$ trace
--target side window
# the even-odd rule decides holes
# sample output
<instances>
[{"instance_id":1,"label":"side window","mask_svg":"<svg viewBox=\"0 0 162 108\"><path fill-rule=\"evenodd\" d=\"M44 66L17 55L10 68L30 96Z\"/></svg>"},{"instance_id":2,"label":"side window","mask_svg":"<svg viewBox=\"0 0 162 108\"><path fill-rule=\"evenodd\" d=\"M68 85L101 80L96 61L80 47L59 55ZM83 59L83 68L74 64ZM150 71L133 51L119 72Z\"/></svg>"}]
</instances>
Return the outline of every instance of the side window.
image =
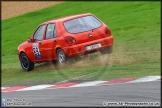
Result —
<instances>
[{"instance_id":1,"label":"side window","mask_svg":"<svg viewBox=\"0 0 162 108\"><path fill-rule=\"evenodd\" d=\"M48 39L56 37L56 33L55 26L54 24L48 24L46 31L46 39Z\"/></svg>"},{"instance_id":2,"label":"side window","mask_svg":"<svg viewBox=\"0 0 162 108\"><path fill-rule=\"evenodd\" d=\"M45 27L45 25L43 25L39 26L39 27L35 33L34 36L34 40L38 41L36 40L42 40Z\"/></svg>"}]
</instances>

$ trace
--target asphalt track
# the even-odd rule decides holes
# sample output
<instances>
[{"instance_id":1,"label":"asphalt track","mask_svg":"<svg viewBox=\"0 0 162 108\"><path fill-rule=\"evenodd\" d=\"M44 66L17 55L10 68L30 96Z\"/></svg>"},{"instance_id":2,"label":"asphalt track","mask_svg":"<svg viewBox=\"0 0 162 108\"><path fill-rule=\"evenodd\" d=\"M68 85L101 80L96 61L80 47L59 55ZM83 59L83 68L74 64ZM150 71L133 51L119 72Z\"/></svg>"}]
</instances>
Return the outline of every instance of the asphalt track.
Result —
<instances>
[{"instance_id":1,"label":"asphalt track","mask_svg":"<svg viewBox=\"0 0 162 108\"><path fill-rule=\"evenodd\" d=\"M27 91L4 92L0 94L2 94L2 98L13 99L25 99L27 103L28 102L32 102L32 106L38 106L42 107L43 106L51 107L56 107L60 106L64 107L65 106L67 107L78 106L82 107L87 106L108 106L123 106L121 105L128 106L134 105L137 106L133 103L142 102L148 103L148 105L161 106L161 81L152 81L150 82L130 83L119 84L111 85L94 86L82 87L62 88L56 89L33 90ZM118 103L122 102L122 104Z\"/></svg>"}]
</instances>

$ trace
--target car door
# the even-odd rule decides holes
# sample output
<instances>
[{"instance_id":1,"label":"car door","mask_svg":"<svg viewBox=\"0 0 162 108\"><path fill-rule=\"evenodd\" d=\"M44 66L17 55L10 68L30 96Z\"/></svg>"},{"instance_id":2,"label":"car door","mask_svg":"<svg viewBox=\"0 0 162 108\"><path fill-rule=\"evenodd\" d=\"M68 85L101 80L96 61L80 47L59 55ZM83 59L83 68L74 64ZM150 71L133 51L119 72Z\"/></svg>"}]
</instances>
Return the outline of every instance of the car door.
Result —
<instances>
[{"instance_id":1,"label":"car door","mask_svg":"<svg viewBox=\"0 0 162 108\"><path fill-rule=\"evenodd\" d=\"M32 43L32 50L35 57L35 61L40 61L45 59L45 54L43 50L41 48L41 43L44 36L46 24L42 24L44 25L40 25L35 32L33 36L34 41Z\"/></svg>"},{"instance_id":2,"label":"car door","mask_svg":"<svg viewBox=\"0 0 162 108\"><path fill-rule=\"evenodd\" d=\"M40 44L40 48L45 55L44 56L45 59L48 60L55 59L56 58L55 55L56 57L55 52L55 47L57 42L56 41L56 33L55 24L54 23L51 23L47 24L45 33L44 38L41 42Z\"/></svg>"}]
</instances>

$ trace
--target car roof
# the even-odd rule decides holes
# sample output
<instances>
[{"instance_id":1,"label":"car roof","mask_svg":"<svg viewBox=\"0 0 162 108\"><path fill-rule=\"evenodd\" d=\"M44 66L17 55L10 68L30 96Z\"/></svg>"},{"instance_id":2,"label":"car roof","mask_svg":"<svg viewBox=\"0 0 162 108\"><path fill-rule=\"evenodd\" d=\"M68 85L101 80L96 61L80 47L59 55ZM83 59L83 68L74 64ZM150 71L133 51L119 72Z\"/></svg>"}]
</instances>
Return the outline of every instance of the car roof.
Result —
<instances>
[{"instance_id":1,"label":"car roof","mask_svg":"<svg viewBox=\"0 0 162 108\"><path fill-rule=\"evenodd\" d=\"M80 14L67 16L63 17L57 18L53 20L48 21L41 24L42 25L43 24L54 23L59 21L63 21L63 22L67 20L73 19L78 17L90 15L94 15L90 13L83 13L85 14Z\"/></svg>"}]
</instances>

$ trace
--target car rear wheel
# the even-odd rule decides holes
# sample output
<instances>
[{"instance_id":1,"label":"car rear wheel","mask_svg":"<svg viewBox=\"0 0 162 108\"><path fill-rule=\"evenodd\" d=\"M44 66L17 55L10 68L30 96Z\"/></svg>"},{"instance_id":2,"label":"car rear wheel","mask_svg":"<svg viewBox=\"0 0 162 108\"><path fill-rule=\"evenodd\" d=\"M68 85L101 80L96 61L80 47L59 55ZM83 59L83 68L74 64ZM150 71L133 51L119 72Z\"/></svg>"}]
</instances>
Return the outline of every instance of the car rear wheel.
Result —
<instances>
[{"instance_id":1,"label":"car rear wheel","mask_svg":"<svg viewBox=\"0 0 162 108\"><path fill-rule=\"evenodd\" d=\"M22 67L24 71L29 71L33 70L34 66L34 62L33 62L27 57L25 53L22 53L20 56L20 62Z\"/></svg>"},{"instance_id":2,"label":"car rear wheel","mask_svg":"<svg viewBox=\"0 0 162 108\"><path fill-rule=\"evenodd\" d=\"M58 49L57 52L57 60L58 58L57 63L63 65L67 62L67 57L65 53L62 49Z\"/></svg>"},{"instance_id":3,"label":"car rear wheel","mask_svg":"<svg viewBox=\"0 0 162 108\"><path fill-rule=\"evenodd\" d=\"M102 50L100 51L102 55L103 54L111 54L113 50L113 47L111 45L110 47L106 47Z\"/></svg>"}]
</instances>

